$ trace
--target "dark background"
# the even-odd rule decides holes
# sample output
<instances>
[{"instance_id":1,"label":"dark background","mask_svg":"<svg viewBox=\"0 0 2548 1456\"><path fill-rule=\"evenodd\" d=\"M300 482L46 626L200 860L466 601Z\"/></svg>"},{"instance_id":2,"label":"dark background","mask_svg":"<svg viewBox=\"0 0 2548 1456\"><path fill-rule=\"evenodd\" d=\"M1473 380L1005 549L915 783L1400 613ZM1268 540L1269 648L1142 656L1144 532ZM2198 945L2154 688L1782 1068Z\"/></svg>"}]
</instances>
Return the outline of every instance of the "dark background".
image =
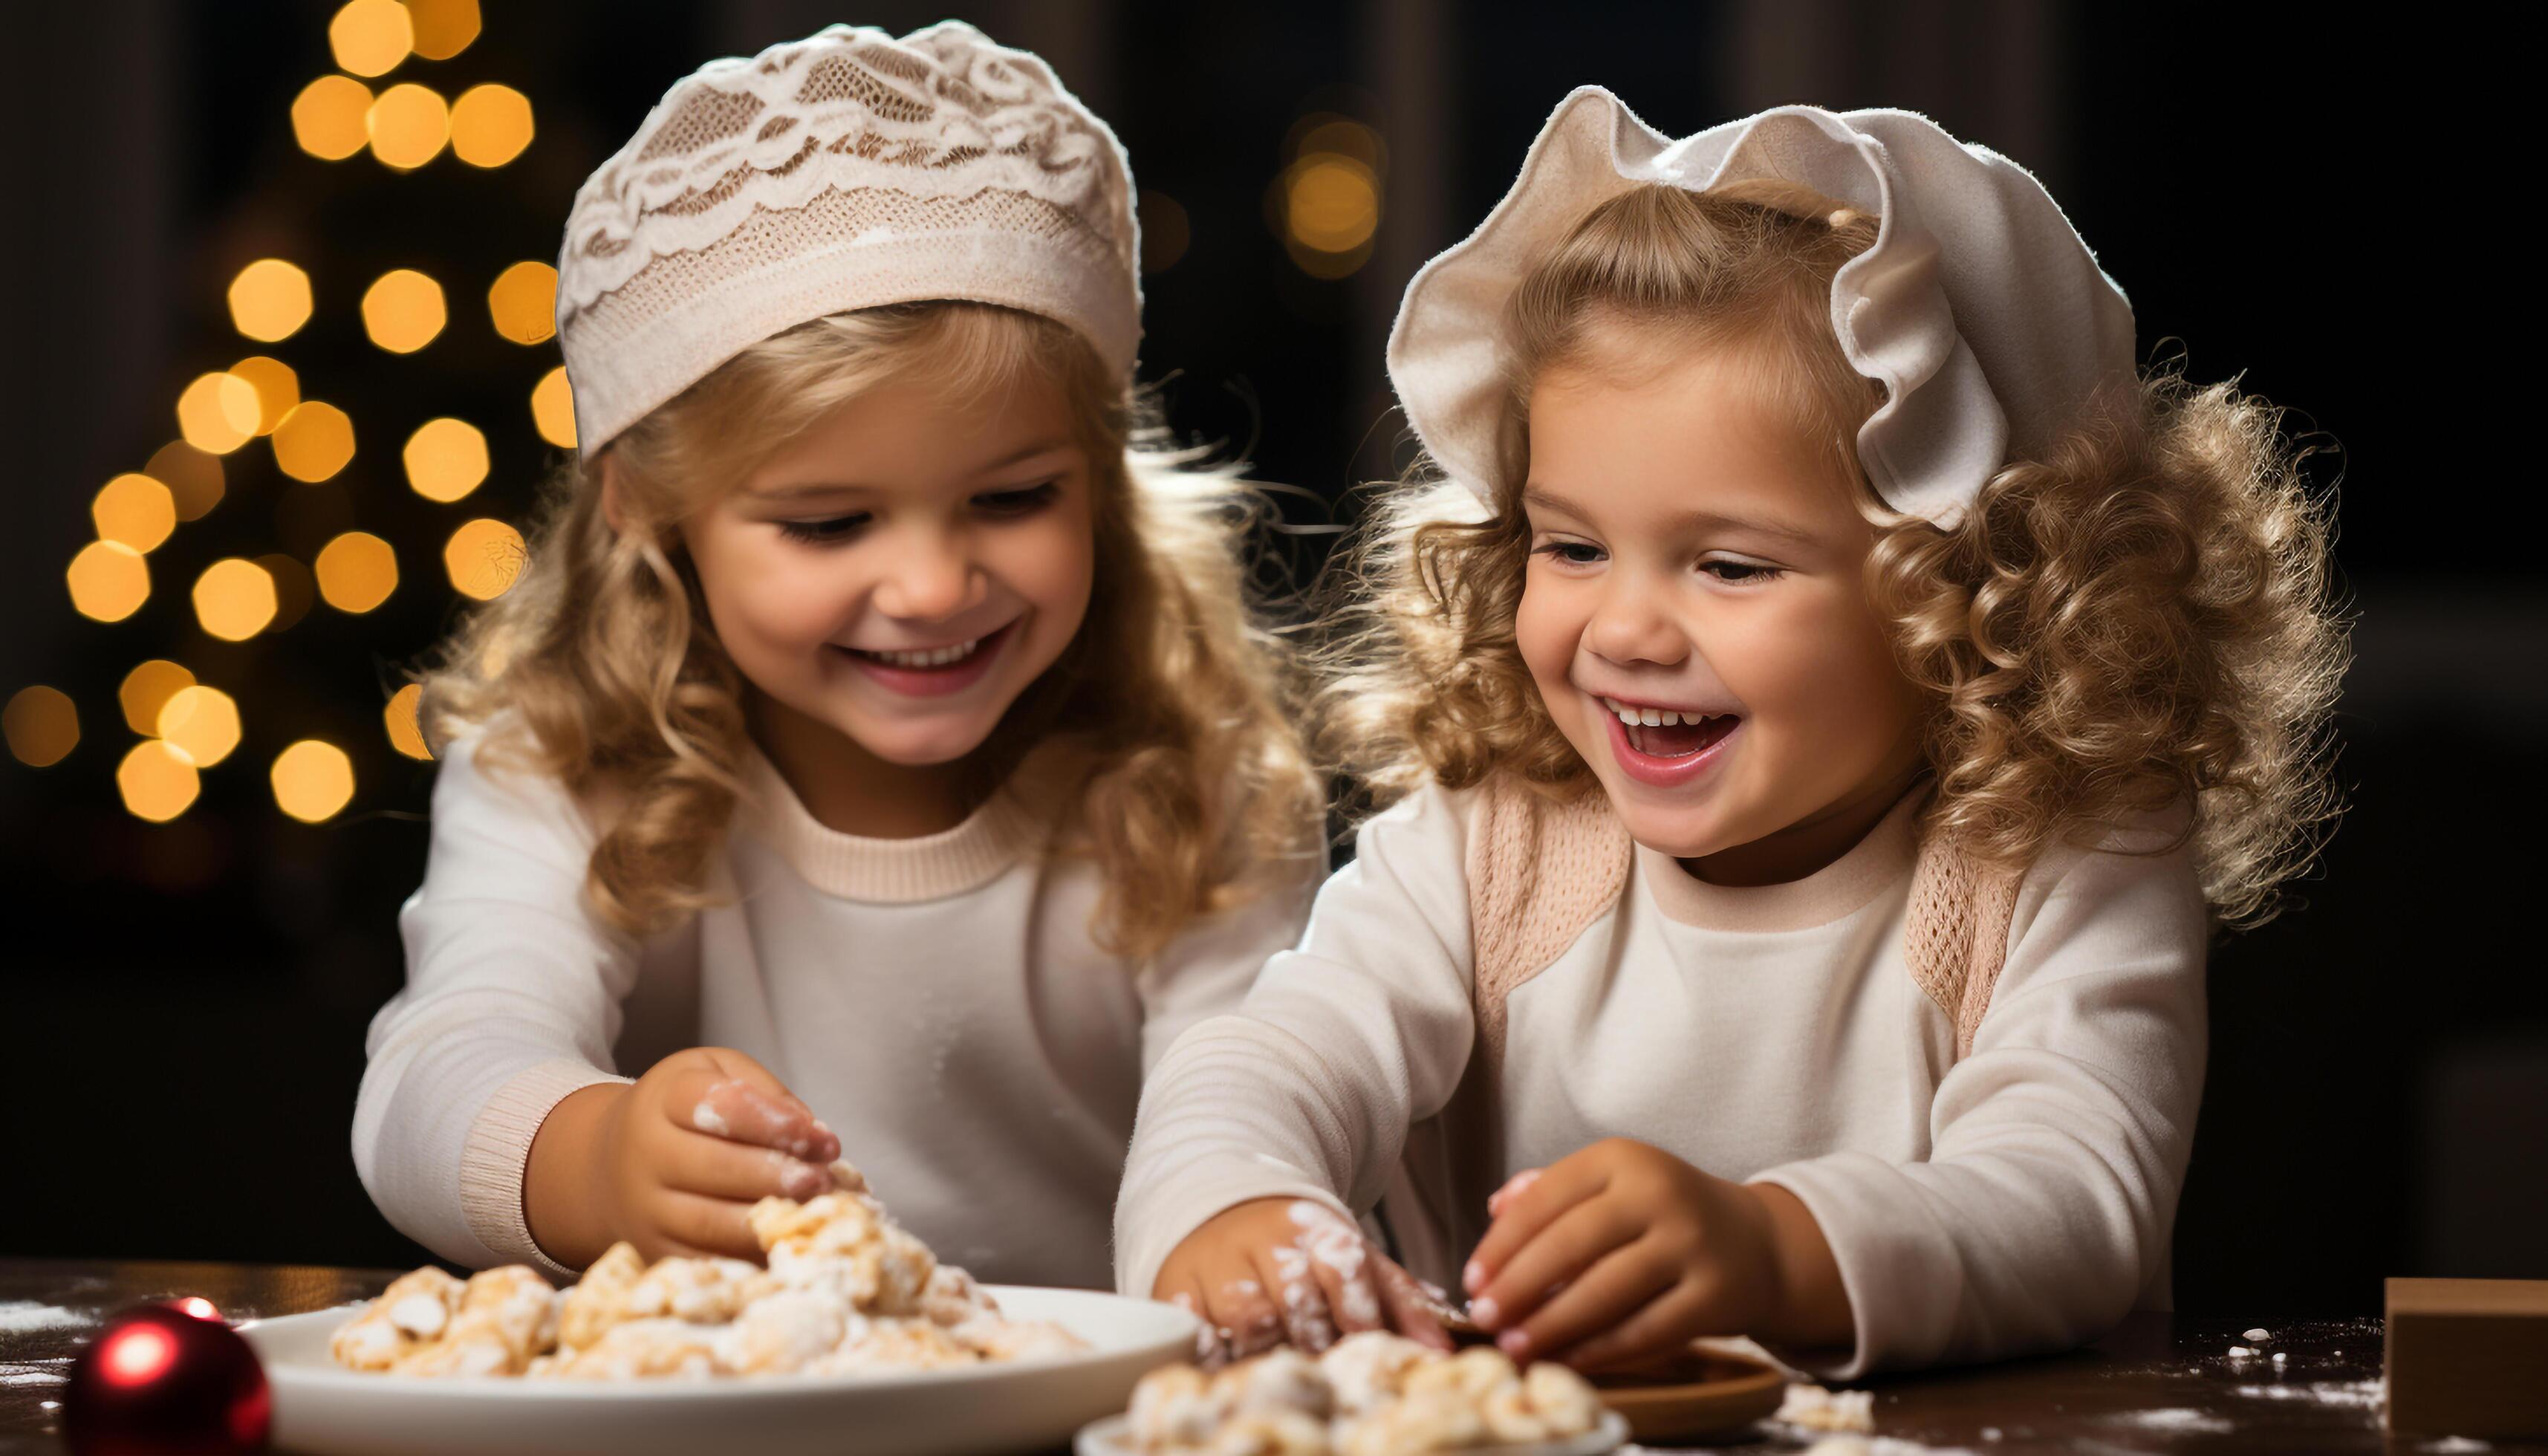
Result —
<instances>
[{"instance_id":1,"label":"dark background","mask_svg":"<svg viewBox=\"0 0 2548 1456\"><path fill-rule=\"evenodd\" d=\"M996 2L961 11L1003 43L1037 48L1123 136L1142 186L1182 203L1192 228L1184 256L1147 278L1145 375L1166 377L1174 423L1327 500L1405 460L1380 347L1407 276L1485 215L1546 114L1572 85L1599 81L1673 136L1781 102L1909 107L2035 169L2133 299L2145 354L2186 350L2194 379L2237 377L2332 445L2318 478L2341 491L2339 561L2360 624L2339 729L2351 809L2294 913L2215 954L2211 1080L2176 1242L2180 1305L2244 1318L2375 1311L2384 1274L2548 1275L2548 987L2529 926L2543 798L2533 763L2548 729L2548 630L2525 383L2495 366L2487 339L2536 312L2499 297L2521 188L2476 182L2503 38L2432 35L2396 16L2356 33L2234 8L1760 0L1715 4ZM286 111L329 62L326 2L12 6L0 68L16 166L1 273L10 311L0 399L15 515L0 535L0 698L42 682L76 699L83 741L48 770L0 759L0 1107L7 1108L0 1253L407 1264L423 1257L373 1212L354 1177L346 1138L367 1018L402 982L395 910L420 877L431 768L390 750L379 709L398 674L456 619L438 543L470 514L520 518L555 452L532 433L526 397L556 352L499 341L478 300L506 263L553 257L571 193L682 73L847 18L903 32L944 12L911 4L487 2L483 36L455 58L395 70L444 92L500 79L532 97L539 139L510 166L483 173L444 156L410 175L300 153ZM152 554L152 601L115 626L71 611L60 572L91 535L89 498L174 435L173 399L193 376L263 351L354 415L361 452L333 483L297 486L254 444L230 457L228 499ZM1289 263L1262 207L1295 121L1318 110L1359 117L1391 147L1372 260L1342 281L1315 281ZM172 657L240 700L247 739L180 819L153 827L123 811L112 774L134 739L116 708L116 683L145 657ZM228 645L196 628L181 587L218 557L314 550L354 526L397 544L403 585L368 616L318 608L287 630ZM468 417L489 433L495 474L469 500L435 506L405 489L397 445L436 414ZM363 340L354 304L370 278L399 265L444 280L453 322L424 352L390 357ZM318 317L279 346L233 332L222 297L239 266L272 253L311 270ZM324 736L353 754L358 791L344 814L307 827L275 809L263 766L303 736Z\"/></svg>"}]
</instances>

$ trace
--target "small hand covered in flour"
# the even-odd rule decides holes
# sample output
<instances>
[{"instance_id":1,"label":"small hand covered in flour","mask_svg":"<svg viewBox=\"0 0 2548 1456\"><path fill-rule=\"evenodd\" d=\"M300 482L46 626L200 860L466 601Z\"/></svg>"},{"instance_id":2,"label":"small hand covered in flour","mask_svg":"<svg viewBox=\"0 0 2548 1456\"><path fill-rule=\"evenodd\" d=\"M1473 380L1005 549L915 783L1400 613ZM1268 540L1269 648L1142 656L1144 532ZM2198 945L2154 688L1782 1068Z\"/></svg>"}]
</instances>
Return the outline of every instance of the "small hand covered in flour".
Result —
<instances>
[{"instance_id":1,"label":"small hand covered in flour","mask_svg":"<svg viewBox=\"0 0 2548 1456\"><path fill-rule=\"evenodd\" d=\"M579 1090L553 1108L536 1136L524 1176L523 1209L533 1237L551 1258L580 1269L622 1238L646 1257L717 1255L760 1261L763 1250L746 1224L746 1211L766 1195L807 1201L835 1187L830 1165L841 1153L839 1138L768 1070L744 1053L722 1048L693 1048L667 1055L632 1085L602 1084Z\"/></svg>"},{"instance_id":2,"label":"small hand covered in flour","mask_svg":"<svg viewBox=\"0 0 2548 1456\"><path fill-rule=\"evenodd\" d=\"M1450 1340L1431 1312L1441 1301L1427 1296L1417 1281L1367 1240L1353 1224L1323 1205L1288 1198L1267 1198L1232 1206L1198 1228L1171 1252L1154 1284L1152 1296L1184 1307L1204 1321L1197 1357L1209 1367L1286 1342L1315 1354L1345 1335L1375 1328L1390 1328L1437 1349L1450 1349Z\"/></svg>"},{"instance_id":3,"label":"small hand covered in flour","mask_svg":"<svg viewBox=\"0 0 2548 1456\"><path fill-rule=\"evenodd\" d=\"M1809 1211L1784 1188L1719 1179L1648 1144L1610 1138L1543 1168L1516 1174L1488 1203L1494 1222L1463 1273L1474 1318L1515 1361L1554 1357L1583 1370L1627 1369L1675 1355L1697 1336L1746 1334L1798 1347L1846 1342L1855 1329L1835 1262Z\"/></svg>"}]
</instances>

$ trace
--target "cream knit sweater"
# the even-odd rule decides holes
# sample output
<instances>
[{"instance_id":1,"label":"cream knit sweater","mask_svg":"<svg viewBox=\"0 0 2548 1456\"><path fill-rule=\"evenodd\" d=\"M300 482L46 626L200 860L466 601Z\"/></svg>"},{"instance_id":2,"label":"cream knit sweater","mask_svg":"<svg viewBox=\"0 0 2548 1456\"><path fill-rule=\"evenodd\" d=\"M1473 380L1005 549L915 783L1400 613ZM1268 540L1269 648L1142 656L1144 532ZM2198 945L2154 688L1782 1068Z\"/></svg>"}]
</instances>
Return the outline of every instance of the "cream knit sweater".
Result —
<instances>
[{"instance_id":1,"label":"cream knit sweater","mask_svg":"<svg viewBox=\"0 0 2548 1456\"><path fill-rule=\"evenodd\" d=\"M542 1119L565 1095L692 1045L730 1046L764 1062L826 1121L900 1219L943 1256L991 1281L1104 1287L1108 1225L1141 1078L1182 1029L1236 1002L1266 957L1296 941L1313 878L1192 929L1153 964L1138 969L1093 945L1087 927L1100 888L1094 865L1043 856L1043 824L1006 788L955 829L916 840L858 839L820 825L758 753L718 872L735 901L641 944L596 920L583 893L593 820L552 780L489 767L475 737L445 751L435 787L426 879L402 911L410 983L373 1021L352 1144L360 1178L389 1221L441 1256L471 1267L522 1261L566 1277L532 1242L521 1210L522 1169Z\"/></svg>"},{"instance_id":2,"label":"cream knit sweater","mask_svg":"<svg viewBox=\"0 0 2548 1456\"><path fill-rule=\"evenodd\" d=\"M1302 947L1271 961L1237 1014L1207 1020L1180 1039L1145 1087L1116 1222L1118 1288L1147 1294L1170 1250L1213 1214L1253 1197L1302 1197L1356 1215L1382 1201L1417 1271L1446 1284L1485 1227L1484 1198L1507 1176L1614 1135L1647 1140L1717 1176L1782 1184L1811 1209L1835 1254L1858 1320L1853 1350L1781 1352L1830 1378L2066 1346L2094 1337L2138 1303L2165 1304L2170 1228L2199 1103L2205 1042L2205 908L2187 852L2148 853L2171 838L2157 822L2118 830L2094 849L2056 848L2016 883L1953 882L1955 861L1921 852L1916 791L1840 861L1796 883L1741 889L1709 885L1642 846L1603 853L1598 829L1514 814L1511 794L1427 788L1363 827L1357 859L1320 890ZM1477 924L1479 878L1522 889L1501 923Z\"/></svg>"}]
</instances>

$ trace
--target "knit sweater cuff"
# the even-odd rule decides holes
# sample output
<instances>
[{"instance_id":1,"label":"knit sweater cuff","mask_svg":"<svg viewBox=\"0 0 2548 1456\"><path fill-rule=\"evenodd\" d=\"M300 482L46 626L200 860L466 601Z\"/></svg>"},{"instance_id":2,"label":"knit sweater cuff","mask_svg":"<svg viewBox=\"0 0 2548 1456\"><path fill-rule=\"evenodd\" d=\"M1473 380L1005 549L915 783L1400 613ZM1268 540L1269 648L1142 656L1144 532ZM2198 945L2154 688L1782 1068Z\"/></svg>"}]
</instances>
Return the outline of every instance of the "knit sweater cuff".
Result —
<instances>
[{"instance_id":1,"label":"knit sweater cuff","mask_svg":"<svg viewBox=\"0 0 2548 1456\"><path fill-rule=\"evenodd\" d=\"M531 1264L553 1279L572 1281L579 1275L542 1252L531 1234L523 1209L523 1186L527 1161L535 1137L550 1112L571 1093L601 1083L629 1084L631 1080L605 1072L574 1059L555 1058L532 1065L499 1087L473 1123L463 1146L459 1175L460 1201L469 1231L502 1261Z\"/></svg>"}]
</instances>

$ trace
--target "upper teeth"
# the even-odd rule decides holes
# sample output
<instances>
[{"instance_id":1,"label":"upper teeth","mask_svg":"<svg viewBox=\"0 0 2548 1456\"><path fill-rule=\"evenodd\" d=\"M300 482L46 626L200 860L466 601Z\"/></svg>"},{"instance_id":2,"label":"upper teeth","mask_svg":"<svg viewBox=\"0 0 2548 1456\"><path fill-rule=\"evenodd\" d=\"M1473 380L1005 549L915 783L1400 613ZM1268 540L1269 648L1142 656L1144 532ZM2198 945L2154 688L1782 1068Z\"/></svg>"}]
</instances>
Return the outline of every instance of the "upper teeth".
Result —
<instances>
[{"instance_id":1,"label":"upper teeth","mask_svg":"<svg viewBox=\"0 0 2548 1456\"><path fill-rule=\"evenodd\" d=\"M890 665L909 667L928 667L948 664L969 656L977 647L981 639L977 638L948 647L913 651L890 651L864 650L863 654Z\"/></svg>"},{"instance_id":2,"label":"upper teeth","mask_svg":"<svg viewBox=\"0 0 2548 1456\"><path fill-rule=\"evenodd\" d=\"M1632 706L1604 697L1600 701L1627 726L1648 726L1696 725L1712 715L1698 712Z\"/></svg>"}]
</instances>

